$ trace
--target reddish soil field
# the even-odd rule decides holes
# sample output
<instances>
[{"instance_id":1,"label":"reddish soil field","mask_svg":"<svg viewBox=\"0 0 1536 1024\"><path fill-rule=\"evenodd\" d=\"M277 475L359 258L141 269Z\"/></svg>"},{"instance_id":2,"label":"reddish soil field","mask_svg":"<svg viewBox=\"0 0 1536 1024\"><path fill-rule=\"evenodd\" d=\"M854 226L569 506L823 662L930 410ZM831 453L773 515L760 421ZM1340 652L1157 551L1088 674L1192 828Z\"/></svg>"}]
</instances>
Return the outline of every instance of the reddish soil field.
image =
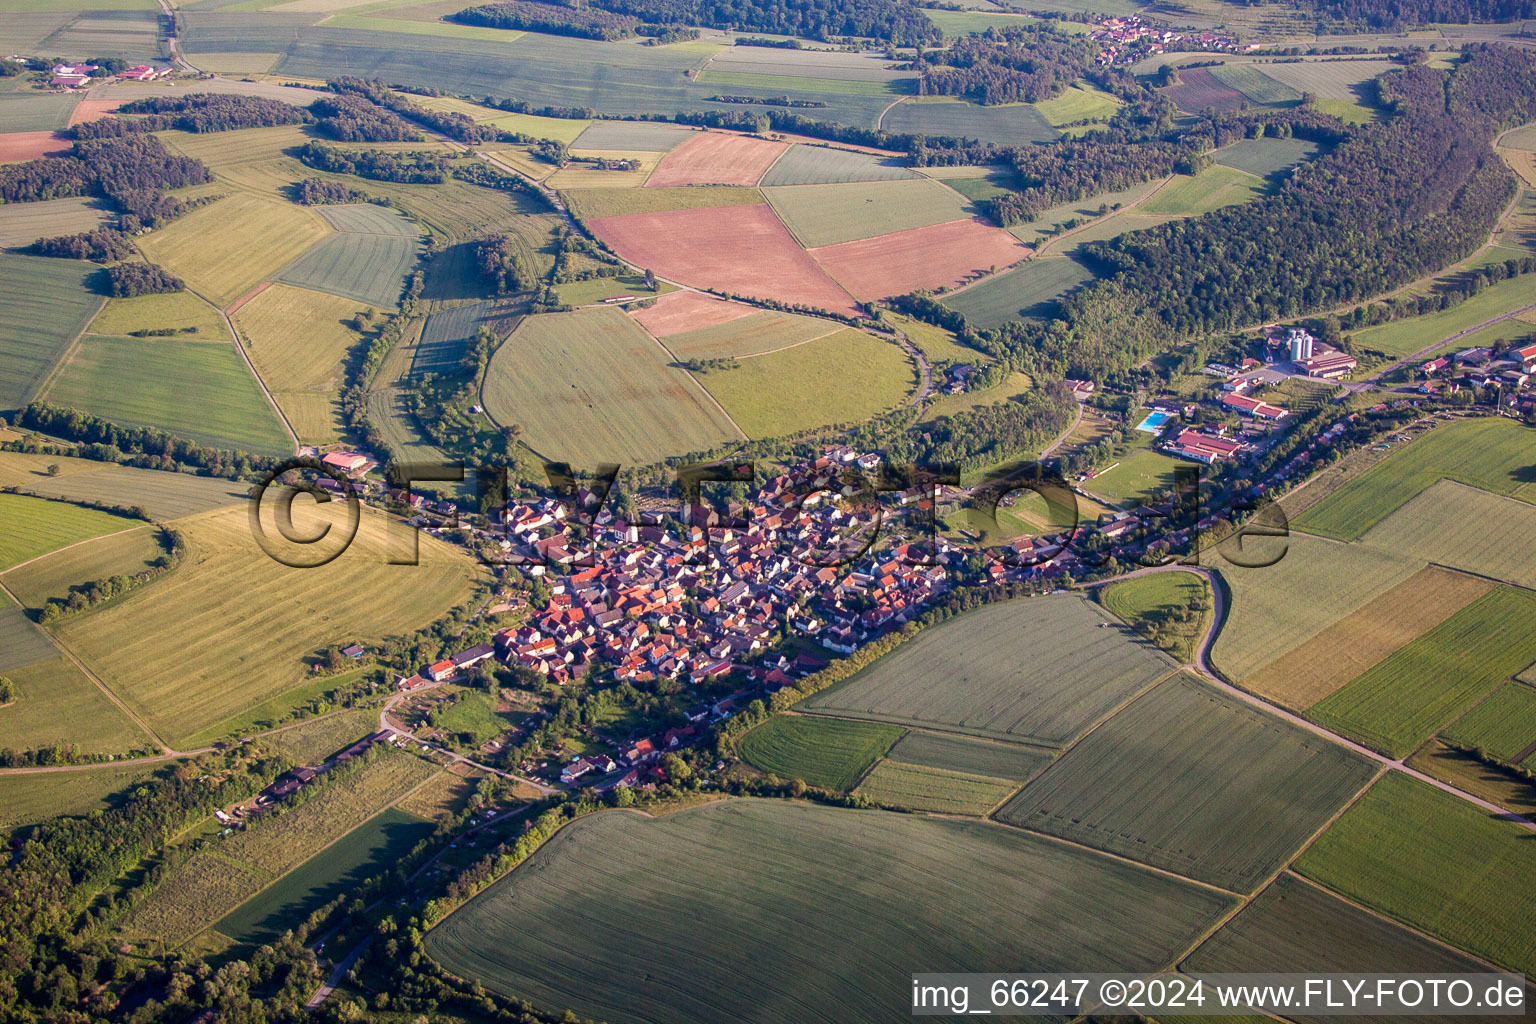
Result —
<instances>
[{"instance_id":1,"label":"reddish soil field","mask_svg":"<svg viewBox=\"0 0 1536 1024\"><path fill-rule=\"evenodd\" d=\"M114 111L126 102L126 99L88 99L80 101L72 113L69 122L70 126L99 119Z\"/></svg>"},{"instance_id":2,"label":"reddish soil field","mask_svg":"<svg viewBox=\"0 0 1536 1024\"><path fill-rule=\"evenodd\" d=\"M70 151L73 142L59 133L49 131L0 134L0 163L27 161L50 155L60 155Z\"/></svg>"},{"instance_id":3,"label":"reddish soil field","mask_svg":"<svg viewBox=\"0 0 1536 1024\"><path fill-rule=\"evenodd\" d=\"M659 338L722 324L751 314L756 311L751 307L692 291L676 291L660 296L653 307L631 310L632 317L654 335Z\"/></svg>"},{"instance_id":4,"label":"reddish soil field","mask_svg":"<svg viewBox=\"0 0 1536 1024\"><path fill-rule=\"evenodd\" d=\"M931 290L960 283L973 272L1007 268L1028 256L1031 250L1008 233L991 225L981 217L903 231L809 250L814 259L855 296L866 301L904 293L920 288Z\"/></svg>"},{"instance_id":5,"label":"reddish soil field","mask_svg":"<svg viewBox=\"0 0 1536 1024\"><path fill-rule=\"evenodd\" d=\"M1182 69L1179 73L1179 84L1159 90L1183 110L1197 112L1210 108L1220 112L1237 111L1247 100L1243 94L1227 86L1214 77L1208 68Z\"/></svg>"},{"instance_id":6,"label":"reddish soil field","mask_svg":"<svg viewBox=\"0 0 1536 1024\"><path fill-rule=\"evenodd\" d=\"M857 311L851 297L820 268L807 252L799 247L768 204L623 215L589 221L590 228L629 262L652 270L660 277L715 290L851 314Z\"/></svg>"},{"instance_id":7,"label":"reddish soil field","mask_svg":"<svg viewBox=\"0 0 1536 1024\"><path fill-rule=\"evenodd\" d=\"M695 135L666 155L657 166L646 183L647 187L665 187L700 184L755 185L780 154L787 148L786 144L748 136L706 131Z\"/></svg>"}]
</instances>

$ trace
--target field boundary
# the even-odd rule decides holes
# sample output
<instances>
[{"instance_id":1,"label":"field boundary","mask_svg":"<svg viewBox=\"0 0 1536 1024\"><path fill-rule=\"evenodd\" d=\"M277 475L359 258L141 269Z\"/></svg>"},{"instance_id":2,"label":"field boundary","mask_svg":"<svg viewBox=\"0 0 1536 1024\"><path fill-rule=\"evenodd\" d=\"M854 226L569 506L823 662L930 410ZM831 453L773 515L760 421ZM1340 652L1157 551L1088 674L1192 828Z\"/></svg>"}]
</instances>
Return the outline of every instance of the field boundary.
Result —
<instances>
[{"instance_id":1,"label":"field boundary","mask_svg":"<svg viewBox=\"0 0 1536 1024\"><path fill-rule=\"evenodd\" d=\"M105 307L108 298L103 297L81 331L76 334L62 352L57 357L47 373L37 383L21 404L23 406L36 401L47 392L62 369L74 355L82 338L89 333L89 328Z\"/></svg>"},{"instance_id":2,"label":"field boundary","mask_svg":"<svg viewBox=\"0 0 1536 1024\"><path fill-rule=\"evenodd\" d=\"M683 368L683 371L699 390L703 392L710 402L740 435L739 441L750 440L747 434L712 393L695 375L692 371ZM672 363L682 368L683 361L667 346L663 340L655 335L637 320L636 323L656 345L658 345L669 358ZM489 408L484 405L484 397L482 392L482 408ZM695 291L697 289L685 288L682 290ZM786 346L783 348L796 347L794 346ZM782 351L782 348L774 351ZM484 383L482 379L482 389Z\"/></svg>"}]
</instances>

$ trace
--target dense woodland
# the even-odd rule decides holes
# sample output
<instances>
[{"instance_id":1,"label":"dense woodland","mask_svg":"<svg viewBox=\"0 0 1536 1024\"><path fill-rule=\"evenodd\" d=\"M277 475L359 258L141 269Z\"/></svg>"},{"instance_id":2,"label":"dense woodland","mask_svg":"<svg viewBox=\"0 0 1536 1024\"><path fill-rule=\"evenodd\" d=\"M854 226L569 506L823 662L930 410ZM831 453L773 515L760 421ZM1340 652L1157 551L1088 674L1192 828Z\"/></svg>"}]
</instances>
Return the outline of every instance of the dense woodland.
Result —
<instances>
[{"instance_id":1,"label":"dense woodland","mask_svg":"<svg viewBox=\"0 0 1536 1024\"><path fill-rule=\"evenodd\" d=\"M147 98L131 101L118 108L117 114L142 115L133 118L107 117L74 125L69 131L77 139L96 139L173 129L196 133L203 133L304 123L314 120L307 110L288 103L263 97L212 93Z\"/></svg>"},{"instance_id":2,"label":"dense woodland","mask_svg":"<svg viewBox=\"0 0 1536 1024\"><path fill-rule=\"evenodd\" d=\"M340 183L312 176L294 185L291 194L298 203L308 206L331 204L349 204L369 202L370 198L367 194Z\"/></svg>"},{"instance_id":3,"label":"dense woodland","mask_svg":"<svg viewBox=\"0 0 1536 1024\"><path fill-rule=\"evenodd\" d=\"M397 114L365 97L354 93L344 93L334 96L327 96L315 101L309 108L316 118L318 127L332 137L340 141L382 142L387 141L419 141L424 138L421 132Z\"/></svg>"},{"instance_id":4,"label":"dense woodland","mask_svg":"<svg viewBox=\"0 0 1536 1024\"><path fill-rule=\"evenodd\" d=\"M1298 5L1332 17L1376 28L1394 28L1433 23L1465 23L1508 21L1536 17L1536 3L1531 0L1298 0Z\"/></svg>"},{"instance_id":5,"label":"dense woodland","mask_svg":"<svg viewBox=\"0 0 1536 1024\"><path fill-rule=\"evenodd\" d=\"M753 31L823 40L848 36L868 37L899 44L939 44L943 33L912 3L901 0L780 0L770 3L757 0L596 0L589 6L655 24L701 26L739 31ZM519 0L517 7L551 6Z\"/></svg>"},{"instance_id":6,"label":"dense woodland","mask_svg":"<svg viewBox=\"0 0 1536 1024\"><path fill-rule=\"evenodd\" d=\"M480 272L489 282L495 294L501 295L518 293L532 290L541 282L528 248L516 238L503 234L486 237L475 246L476 263Z\"/></svg>"},{"instance_id":7,"label":"dense woodland","mask_svg":"<svg viewBox=\"0 0 1536 1024\"><path fill-rule=\"evenodd\" d=\"M48 257L87 260L101 263L126 259L133 255L133 247L126 236L113 228L99 228L88 232L39 239L29 249L35 254Z\"/></svg>"},{"instance_id":8,"label":"dense woodland","mask_svg":"<svg viewBox=\"0 0 1536 1024\"><path fill-rule=\"evenodd\" d=\"M577 8L556 3L536 2L532 0L504 0L498 3L470 7L449 16L449 20L464 24L501 29L529 31L610 41L633 37L640 20L636 17L588 7Z\"/></svg>"},{"instance_id":9,"label":"dense woodland","mask_svg":"<svg viewBox=\"0 0 1536 1024\"><path fill-rule=\"evenodd\" d=\"M920 95L964 96L982 104L1033 102L1054 98L1093 67L1099 49L1097 43L1082 34L1066 35L1043 25L1001 28L989 28L984 34L962 37L946 49L931 53L931 63L921 57L909 67L920 72L918 88Z\"/></svg>"},{"instance_id":10,"label":"dense woodland","mask_svg":"<svg viewBox=\"0 0 1536 1024\"><path fill-rule=\"evenodd\" d=\"M408 183L440 184L448 179L448 160L442 153L429 152L397 153L381 150L344 150L312 140L297 151L298 158L309 166L322 171L352 175L375 180Z\"/></svg>"},{"instance_id":11,"label":"dense woodland","mask_svg":"<svg viewBox=\"0 0 1536 1024\"><path fill-rule=\"evenodd\" d=\"M494 141L520 141L521 137L490 125L481 125L462 113L437 111L413 103L380 81L344 76L328 81L330 88L340 94L357 96L394 112L404 118L424 125L456 141L471 146Z\"/></svg>"},{"instance_id":12,"label":"dense woodland","mask_svg":"<svg viewBox=\"0 0 1536 1024\"><path fill-rule=\"evenodd\" d=\"M181 291L184 287L183 281L160 266L144 262L125 262L108 267L106 271L110 293L114 297L131 297Z\"/></svg>"}]
</instances>

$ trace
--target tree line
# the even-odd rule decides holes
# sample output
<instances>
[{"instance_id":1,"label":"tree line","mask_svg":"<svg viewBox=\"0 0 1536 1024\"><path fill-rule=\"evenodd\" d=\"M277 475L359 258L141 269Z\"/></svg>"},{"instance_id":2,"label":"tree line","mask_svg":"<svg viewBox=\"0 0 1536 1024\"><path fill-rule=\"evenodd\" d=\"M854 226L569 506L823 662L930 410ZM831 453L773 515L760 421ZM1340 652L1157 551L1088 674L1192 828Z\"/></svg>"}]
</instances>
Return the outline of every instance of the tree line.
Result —
<instances>
[{"instance_id":1,"label":"tree line","mask_svg":"<svg viewBox=\"0 0 1536 1024\"><path fill-rule=\"evenodd\" d=\"M307 123L314 119L303 107L266 97L212 93L196 93L188 95L143 98L124 104L115 111L120 115L144 115L131 118L115 116L80 123L69 129L75 139L96 139L173 129L196 133L203 133Z\"/></svg>"},{"instance_id":2,"label":"tree line","mask_svg":"<svg viewBox=\"0 0 1536 1024\"><path fill-rule=\"evenodd\" d=\"M968 35L954 41L948 48L920 55L908 68L919 72L918 91L920 95L964 96L984 105L1018 102L1037 102L1055 97L1092 68L1099 51L1098 44L1086 35L1061 33L1046 25L990 27L984 33Z\"/></svg>"},{"instance_id":3,"label":"tree line","mask_svg":"<svg viewBox=\"0 0 1536 1024\"><path fill-rule=\"evenodd\" d=\"M421 141L424 137L420 131L396 113L361 95L353 93L344 93L333 96L323 97L311 104L310 109L315 116L317 127L339 141L360 141L373 142L396 141Z\"/></svg>"},{"instance_id":4,"label":"tree line","mask_svg":"<svg viewBox=\"0 0 1536 1024\"><path fill-rule=\"evenodd\" d=\"M500 29L530 31L608 41L630 38L635 35L639 19L631 15L619 14L593 7L579 8L529 0L503 0L497 3L470 7L448 16L448 20L463 24Z\"/></svg>"},{"instance_id":5,"label":"tree line","mask_svg":"<svg viewBox=\"0 0 1536 1024\"><path fill-rule=\"evenodd\" d=\"M441 184L448 179L448 159L443 154L429 151L406 153L398 153L382 150L345 150L312 140L298 150L297 156L306 165L326 172L351 175L375 180L403 183Z\"/></svg>"}]
</instances>

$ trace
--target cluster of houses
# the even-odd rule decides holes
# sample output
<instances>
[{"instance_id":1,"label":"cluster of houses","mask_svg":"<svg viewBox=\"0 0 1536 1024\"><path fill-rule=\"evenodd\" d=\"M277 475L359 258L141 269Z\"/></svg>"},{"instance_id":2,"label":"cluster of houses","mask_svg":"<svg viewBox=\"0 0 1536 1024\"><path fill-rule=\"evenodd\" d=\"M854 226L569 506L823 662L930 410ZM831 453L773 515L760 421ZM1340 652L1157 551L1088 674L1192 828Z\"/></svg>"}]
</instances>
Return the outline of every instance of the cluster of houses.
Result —
<instances>
[{"instance_id":1,"label":"cluster of houses","mask_svg":"<svg viewBox=\"0 0 1536 1024\"><path fill-rule=\"evenodd\" d=\"M1508 408L1521 414L1536 412L1536 343L1507 348L1501 354L1488 347L1475 347L1429 361L1418 367L1423 380L1418 386L1418 391L1428 395L1451 394L1463 388L1503 388L1503 402Z\"/></svg>"},{"instance_id":2,"label":"cluster of houses","mask_svg":"<svg viewBox=\"0 0 1536 1024\"><path fill-rule=\"evenodd\" d=\"M1168 50L1203 50L1236 52L1239 44L1234 36L1208 31L1182 31L1151 24L1138 15L1101 18L1088 34L1100 44L1099 63L1108 65L1132 63L1147 56L1160 54Z\"/></svg>"},{"instance_id":3,"label":"cluster of houses","mask_svg":"<svg viewBox=\"0 0 1536 1024\"><path fill-rule=\"evenodd\" d=\"M115 79L133 81L152 81L168 74L170 69L156 68L150 65L139 65L117 73L109 77L93 77L100 67L92 64L80 64L58 63L51 68L50 87L62 89L74 89Z\"/></svg>"}]
</instances>

